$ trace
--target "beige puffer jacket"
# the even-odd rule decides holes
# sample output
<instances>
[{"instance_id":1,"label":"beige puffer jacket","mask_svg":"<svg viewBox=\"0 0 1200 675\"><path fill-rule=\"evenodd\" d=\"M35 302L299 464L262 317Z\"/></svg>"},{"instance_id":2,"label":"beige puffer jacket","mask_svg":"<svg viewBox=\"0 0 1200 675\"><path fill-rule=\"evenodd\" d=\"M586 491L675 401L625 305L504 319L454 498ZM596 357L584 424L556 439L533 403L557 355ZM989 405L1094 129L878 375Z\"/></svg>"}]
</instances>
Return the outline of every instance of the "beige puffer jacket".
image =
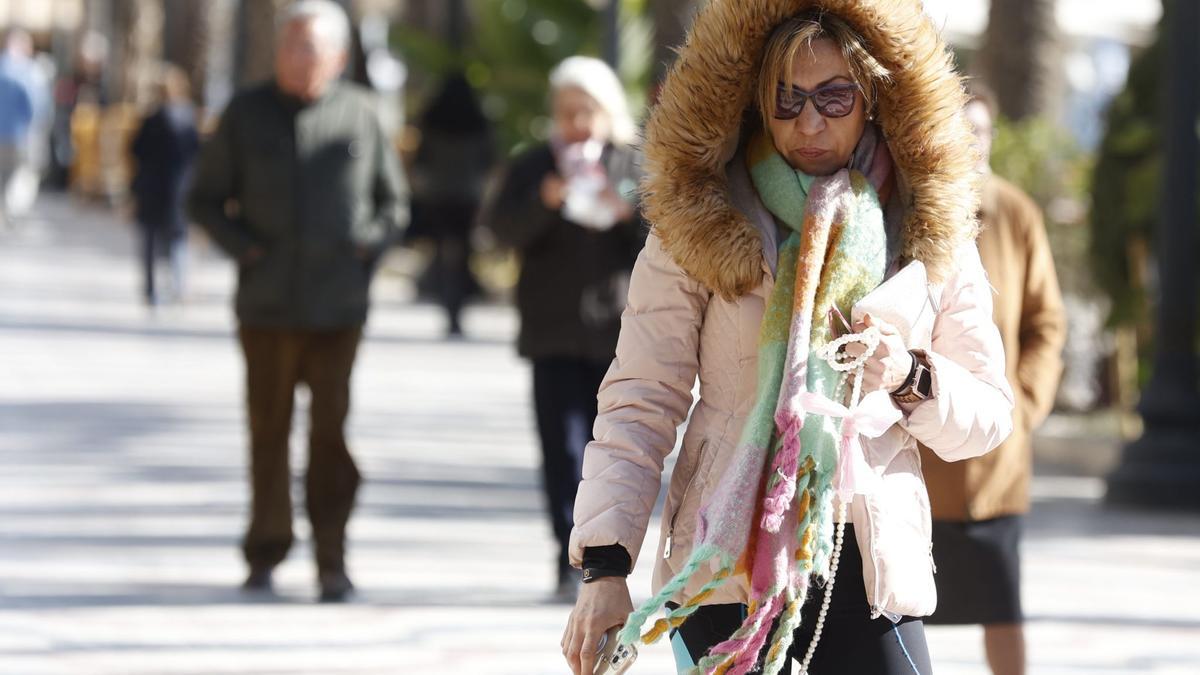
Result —
<instances>
[{"instance_id":1,"label":"beige puffer jacket","mask_svg":"<svg viewBox=\"0 0 1200 675\"><path fill-rule=\"evenodd\" d=\"M904 418L881 437L864 443L867 460L884 479L870 498L857 497L850 511L863 556L867 598L878 614L922 616L934 610L929 506L920 468L917 439L949 461L984 454L1011 433L1012 394L1006 379L1002 345L992 318L990 290L973 244L977 195L973 179L970 131L957 113L964 96L941 42L917 0L713 0L701 11L647 128L645 212L655 229L635 267L615 359L601 387L594 442L586 449L571 544L572 563L580 565L584 547L621 544L636 561L660 486L664 460L675 449L677 427L689 419L666 500L654 576L655 590L672 577L691 554L699 509L708 500L731 461L755 398L758 330L773 283L777 247L775 223L755 195L740 159L729 161L737 145L764 41L773 25L815 4L825 6L861 31L894 77L881 91L878 121L888 141L900 180L903 217L895 269L908 260L921 260L930 272L930 285L908 347L927 350L933 373L933 397L902 409ZM709 601L714 604L747 601L744 579L724 585ZM680 597L694 594L706 580L696 578ZM688 419L697 376L700 398Z\"/></svg>"}]
</instances>

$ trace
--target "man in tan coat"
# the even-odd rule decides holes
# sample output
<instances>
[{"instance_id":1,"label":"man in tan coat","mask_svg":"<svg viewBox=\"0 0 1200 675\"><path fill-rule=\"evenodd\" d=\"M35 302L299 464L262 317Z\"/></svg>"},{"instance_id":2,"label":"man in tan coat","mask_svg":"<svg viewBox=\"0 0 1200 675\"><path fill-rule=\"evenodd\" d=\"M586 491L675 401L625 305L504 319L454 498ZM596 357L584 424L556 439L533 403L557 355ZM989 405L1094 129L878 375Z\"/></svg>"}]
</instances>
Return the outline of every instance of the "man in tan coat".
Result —
<instances>
[{"instance_id":1,"label":"man in tan coat","mask_svg":"<svg viewBox=\"0 0 1200 675\"><path fill-rule=\"evenodd\" d=\"M977 243L982 261L995 292L993 315L1004 343L1008 377L1016 397L1013 434L988 455L950 464L922 447L923 472L927 482L934 521L933 539L939 607L928 624L983 624L987 660L995 675L1017 675L1025 673L1025 650L1020 599L1019 542L1023 516L1029 509L1029 487L1032 470L1031 433L1049 414L1062 370L1061 353L1066 331L1062 300L1044 224L1037 205L1016 186L992 174L988 166L995 110L993 95L973 82L965 114L975 128L985 178L980 211L983 228Z\"/></svg>"}]
</instances>

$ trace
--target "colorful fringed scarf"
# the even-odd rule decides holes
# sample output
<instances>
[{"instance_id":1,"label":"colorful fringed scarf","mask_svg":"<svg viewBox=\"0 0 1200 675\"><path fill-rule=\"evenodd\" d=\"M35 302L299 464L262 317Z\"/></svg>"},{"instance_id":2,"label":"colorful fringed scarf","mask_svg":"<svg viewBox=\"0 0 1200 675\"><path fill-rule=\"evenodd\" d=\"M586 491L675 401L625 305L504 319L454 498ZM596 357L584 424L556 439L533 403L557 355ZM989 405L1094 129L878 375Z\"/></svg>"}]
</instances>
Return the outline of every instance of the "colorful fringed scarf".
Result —
<instances>
[{"instance_id":1,"label":"colorful fringed scarf","mask_svg":"<svg viewBox=\"0 0 1200 675\"><path fill-rule=\"evenodd\" d=\"M839 466L840 425L832 416L804 413L805 396L839 397L839 374L815 352L832 339L829 315L834 306L847 317L853 304L882 282L887 264L887 241L882 207L891 188L891 160L879 130L869 125L848 169L817 179L793 170L764 133L752 138L745 158L755 189L767 209L790 231L780 247L775 284L759 330L757 399L742 434L737 453L712 499L700 509L698 542L681 572L629 618L619 638L624 645L637 641L644 623L687 585L694 575L712 573L710 581L640 638L649 644L683 622L733 575L746 575L750 588L749 613L743 625L726 641L713 647L694 672L742 674L753 668L775 620L779 618L763 670L771 675L782 668L814 573L827 576L833 546L835 473L851 471L851 466Z\"/></svg>"}]
</instances>

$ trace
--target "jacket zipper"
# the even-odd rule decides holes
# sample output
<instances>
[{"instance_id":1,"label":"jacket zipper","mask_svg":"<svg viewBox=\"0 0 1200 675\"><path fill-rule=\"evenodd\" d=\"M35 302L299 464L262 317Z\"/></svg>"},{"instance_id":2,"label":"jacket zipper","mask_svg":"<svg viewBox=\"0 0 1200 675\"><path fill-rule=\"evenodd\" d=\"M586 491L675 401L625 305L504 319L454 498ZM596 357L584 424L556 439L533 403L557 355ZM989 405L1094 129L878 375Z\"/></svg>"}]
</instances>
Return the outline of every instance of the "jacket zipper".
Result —
<instances>
[{"instance_id":1,"label":"jacket zipper","mask_svg":"<svg viewBox=\"0 0 1200 675\"><path fill-rule=\"evenodd\" d=\"M873 592L871 600L871 618L875 619L884 614L895 622L894 613L888 612L882 608L880 598L880 571L876 549L873 523L869 508L865 503L862 512L865 522L865 533L869 540L868 546L869 556L873 570ZM855 533L859 537L859 529L856 522Z\"/></svg>"},{"instance_id":2,"label":"jacket zipper","mask_svg":"<svg viewBox=\"0 0 1200 675\"><path fill-rule=\"evenodd\" d=\"M676 522L685 500L696 480L702 465L705 450L707 446L707 440L701 442L696 467L685 488L670 520L667 536L664 543L663 559L667 561L671 557L673 545L673 535Z\"/></svg>"}]
</instances>

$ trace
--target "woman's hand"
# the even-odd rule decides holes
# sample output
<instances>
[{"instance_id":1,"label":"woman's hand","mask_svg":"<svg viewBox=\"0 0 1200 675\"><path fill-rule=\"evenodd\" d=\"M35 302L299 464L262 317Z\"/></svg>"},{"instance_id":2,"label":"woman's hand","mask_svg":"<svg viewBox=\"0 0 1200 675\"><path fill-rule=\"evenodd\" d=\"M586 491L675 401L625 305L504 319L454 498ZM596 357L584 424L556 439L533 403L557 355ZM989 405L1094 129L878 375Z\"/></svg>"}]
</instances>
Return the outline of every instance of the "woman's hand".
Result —
<instances>
[{"instance_id":1,"label":"woman's hand","mask_svg":"<svg viewBox=\"0 0 1200 675\"><path fill-rule=\"evenodd\" d=\"M633 609L626 579L622 577L603 577L581 586L575 606L570 616L561 643L563 654L574 675L590 675L594 671L598 648L602 635L612 627L622 625Z\"/></svg>"},{"instance_id":2,"label":"woman's hand","mask_svg":"<svg viewBox=\"0 0 1200 675\"><path fill-rule=\"evenodd\" d=\"M912 368L913 358L896 329L886 322L874 319L867 313L861 321L854 324L853 331L860 334L868 327L874 326L880 333L881 339L871 358L865 363L862 388L862 396L881 389L890 393L901 387L905 383ZM861 355L866 349L861 343L852 342L843 348L847 354L853 357Z\"/></svg>"},{"instance_id":3,"label":"woman's hand","mask_svg":"<svg viewBox=\"0 0 1200 675\"><path fill-rule=\"evenodd\" d=\"M549 211L557 211L561 209L566 195L566 183L560 176L555 173L549 173L544 178L541 184L540 191L540 196L543 204Z\"/></svg>"}]
</instances>

